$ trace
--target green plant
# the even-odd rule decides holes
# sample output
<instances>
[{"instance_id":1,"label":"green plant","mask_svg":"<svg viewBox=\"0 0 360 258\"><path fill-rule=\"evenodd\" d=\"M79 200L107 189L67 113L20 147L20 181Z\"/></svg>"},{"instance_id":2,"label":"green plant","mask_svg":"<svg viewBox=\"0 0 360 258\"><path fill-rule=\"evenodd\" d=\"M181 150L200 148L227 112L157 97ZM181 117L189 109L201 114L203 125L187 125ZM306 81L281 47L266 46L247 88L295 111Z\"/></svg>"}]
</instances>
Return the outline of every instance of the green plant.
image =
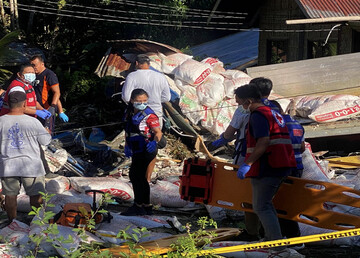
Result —
<instances>
[{"instance_id":1,"label":"green plant","mask_svg":"<svg viewBox=\"0 0 360 258\"><path fill-rule=\"evenodd\" d=\"M31 258L36 257L45 251L41 249L41 244L45 242L50 243L54 247L61 251L63 257L75 258L86 257L111 257L110 251L100 251L100 246L96 243L87 244L83 242L76 251L72 248L68 249L63 246L67 244L75 242L71 235L66 239L62 236L58 236L60 232L59 232L57 224L51 224L50 219L54 217L55 213L51 211L46 211L46 207L54 207L54 205L49 202L54 195L40 192L43 199L43 203L39 208L33 207L29 215L33 215L37 218L33 220L33 224L37 225L41 228L41 232L29 235L30 240L35 246L26 257ZM91 215L89 218L86 210L80 210L87 219L86 228L74 228L73 231L83 240L87 240L86 230L92 231L95 227L95 216L98 214L106 213L107 211L101 208L103 204L112 202L110 194L105 193L99 203L97 210L91 211Z\"/></svg>"},{"instance_id":2,"label":"green plant","mask_svg":"<svg viewBox=\"0 0 360 258\"><path fill-rule=\"evenodd\" d=\"M140 256L145 256L146 254L146 250L140 245L139 244L140 239L144 237L149 236L149 231L144 227L140 229L136 228L132 229L132 233L127 233L130 228L130 226L129 226L122 230L117 234L117 238L125 239L125 243L129 248L130 253L134 254L138 254L138 256L140 252ZM122 257L130 257L130 254L123 252L121 252Z\"/></svg>"},{"instance_id":3,"label":"green plant","mask_svg":"<svg viewBox=\"0 0 360 258\"><path fill-rule=\"evenodd\" d=\"M212 226L217 229L217 224L214 220L210 219L209 221L207 217L200 217L197 222L197 223L200 228L196 232L191 232L191 224L187 223L185 227L187 232L187 236L179 237L175 243L169 246L175 251L171 251L167 254L169 258L176 257L198 257L200 252L204 249L205 246L211 243L213 238L217 236L215 232L206 230L207 226ZM211 250L207 250L207 254L201 256L210 257L216 257L211 252Z\"/></svg>"}]
</instances>

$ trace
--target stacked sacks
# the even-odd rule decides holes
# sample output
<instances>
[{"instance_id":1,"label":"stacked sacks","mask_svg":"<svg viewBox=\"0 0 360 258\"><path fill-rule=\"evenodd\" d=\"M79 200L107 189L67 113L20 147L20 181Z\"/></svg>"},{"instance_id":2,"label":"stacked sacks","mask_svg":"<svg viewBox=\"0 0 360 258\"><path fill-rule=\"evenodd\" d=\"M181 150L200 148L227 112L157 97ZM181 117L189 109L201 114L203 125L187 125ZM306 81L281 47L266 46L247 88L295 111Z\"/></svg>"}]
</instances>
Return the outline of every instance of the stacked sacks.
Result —
<instances>
[{"instance_id":1,"label":"stacked sacks","mask_svg":"<svg viewBox=\"0 0 360 258\"><path fill-rule=\"evenodd\" d=\"M360 114L360 99L358 96L348 95L326 95L322 96L309 96L299 97L295 99L295 111L297 116L308 118L320 123L325 122L331 122L339 120L356 116Z\"/></svg>"}]
</instances>

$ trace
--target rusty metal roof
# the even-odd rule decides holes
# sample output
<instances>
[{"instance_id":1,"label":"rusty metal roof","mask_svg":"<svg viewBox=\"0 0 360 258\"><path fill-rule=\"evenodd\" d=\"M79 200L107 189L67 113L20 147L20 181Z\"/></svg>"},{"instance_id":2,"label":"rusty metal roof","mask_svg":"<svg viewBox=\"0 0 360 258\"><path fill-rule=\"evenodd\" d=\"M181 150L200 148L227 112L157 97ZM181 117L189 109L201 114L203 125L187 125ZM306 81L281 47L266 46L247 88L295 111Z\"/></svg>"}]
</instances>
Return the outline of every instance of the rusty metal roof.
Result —
<instances>
[{"instance_id":1,"label":"rusty metal roof","mask_svg":"<svg viewBox=\"0 0 360 258\"><path fill-rule=\"evenodd\" d=\"M323 18L334 17L355 16L360 16L360 0L295 0L307 18Z\"/></svg>"},{"instance_id":2,"label":"rusty metal roof","mask_svg":"<svg viewBox=\"0 0 360 258\"><path fill-rule=\"evenodd\" d=\"M181 53L180 50L168 45L148 40L140 39L133 39L131 40L116 40L108 41L111 46L105 54L99 64L95 72L99 77L108 76L121 77L125 77L131 68L131 64L135 62L136 54L143 53L155 53L159 52L168 55L176 53Z\"/></svg>"}]
</instances>

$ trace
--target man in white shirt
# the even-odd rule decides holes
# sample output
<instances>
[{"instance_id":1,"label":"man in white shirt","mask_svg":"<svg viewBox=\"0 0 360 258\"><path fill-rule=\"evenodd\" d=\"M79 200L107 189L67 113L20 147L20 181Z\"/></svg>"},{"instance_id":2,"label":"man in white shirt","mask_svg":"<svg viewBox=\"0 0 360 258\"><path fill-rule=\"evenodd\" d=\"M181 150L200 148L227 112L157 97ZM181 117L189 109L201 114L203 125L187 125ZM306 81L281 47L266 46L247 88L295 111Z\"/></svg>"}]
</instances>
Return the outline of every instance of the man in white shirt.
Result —
<instances>
[{"instance_id":1,"label":"man in white shirt","mask_svg":"<svg viewBox=\"0 0 360 258\"><path fill-rule=\"evenodd\" d=\"M9 113L0 117L0 173L2 188L2 192L5 196L5 209L9 218L10 222L16 218L17 202L17 196L19 193L21 185L25 188L26 194L30 196L30 205L38 208L42 202L42 198L39 192L45 192L45 172L43 163L40 157L40 145L48 145L52 139L49 133L36 118L24 114L26 106L26 93L22 87L15 87L9 91L8 102L10 109Z\"/></svg>"},{"instance_id":2,"label":"man in white shirt","mask_svg":"<svg viewBox=\"0 0 360 258\"><path fill-rule=\"evenodd\" d=\"M162 120L163 115L162 108L162 103L165 102L170 101L171 96L170 92L170 88L166 78L162 73L154 71L150 69L150 60L148 56L144 54L139 54L136 59L136 71L130 73L127 77L124 84L122 91L122 98L127 104L130 100L131 93L134 89L139 88L144 90L149 94L148 103L149 107L154 111L159 118L160 124L162 127Z\"/></svg>"}]
</instances>

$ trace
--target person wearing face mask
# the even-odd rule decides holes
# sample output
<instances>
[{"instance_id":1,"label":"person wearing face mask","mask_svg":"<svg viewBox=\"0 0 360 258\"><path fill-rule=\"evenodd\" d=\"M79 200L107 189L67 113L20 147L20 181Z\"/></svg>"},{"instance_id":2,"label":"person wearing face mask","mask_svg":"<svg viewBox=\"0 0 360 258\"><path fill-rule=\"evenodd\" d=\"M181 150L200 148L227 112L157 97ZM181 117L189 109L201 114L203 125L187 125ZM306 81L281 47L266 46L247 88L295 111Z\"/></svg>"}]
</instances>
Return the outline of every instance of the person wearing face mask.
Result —
<instances>
[{"instance_id":1,"label":"person wearing face mask","mask_svg":"<svg viewBox=\"0 0 360 258\"><path fill-rule=\"evenodd\" d=\"M2 107L0 112L0 116L7 114L9 111L8 95L11 90L16 87L19 87L24 89L26 93L26 107L24 113L28 115L35 116L39 117L43 119L47 119L51 117L51 113L44 109L37 101L36 95L34 90L31 84L35 79L36 77L34 69L31 64L25 64L20 67L20 69L17 74L17 78L11 82L5 93Z\"/></svg>"},{"instance_id":2,"label":"person wearing face mask","mask_svg":"<svg viewBox=\"0 0 360 258\"><path fill-rule=\"evenodd\" d=\"M129 216L140 215L152 215L152 207L150 204L150 187L147 178L147 171L149 167L154 165L156 160L157 151L161 144L162 134L158 117L152 109L148 105L148 93L142 89L136 89L132 91L129 106L125 116L126 126L125 130L126 134L125 155L128 157L132 157L132 161L129 173L129 176L132 183L135 197L133 206L126 211L121 213L121 215Z\"/></svg>"},{"instance_id":3,"label":"person wearing face mask","mask_svg":"<svg viewBox=\"0 0 360 258\"><path fill-rule=\"evenodd\" d=\"M265 231L265 236L264 240L268 241L282 238L281 231L276 211L273 205L272 200L284 178L290 174L296 164L293 148L287 127L283 118L278 112L263 104L262 100L262 96L257 85L249 85L241 86L238 95L241 104L245 108L249 108L251 113L246 133L246 137L247 145L245 162L240 167L237 172L237 177L243 179L246 177L251 179L252 191L252 200L253 209L260 221Z\"/></svg>"},{"instance_id":4,"label":"person wearing face mask","mask_svg":"<svg viewBox=\"0 0 360 258\"><path fill-rule=\"evenodd\" d=\"M248 109L244 109L242 105L240 105L236 110L229 125L226 129L224 133L221 134L219 138L210 144L211 145L210 149L215 149L220 147L235 139L236 139L235 144L235 150L233 158L233 163L240 166L244 162L246 149L245 134L245 129L248 122L249 117L250 113ZM238 88L234 92L236 101L239 105L240 100L237 95Z\"/></svg>"},{"instance_id":5,"label":"person wearing face mask","mask_svg":"<svg viewBox=\"0 0 360 258\"><path fill-rule=\"evenodd\" d=\"M148 103L150 108L156 113L159 118L160 124L162 128L162 118L163 114L162 107L162 103L165 102L170 101L171 97L170 88L165 76L162 73L154 71L150 69L150 59L147 55L143 54L139 54L136 59L135 65L137 70L129 74L126 78L124 85L122 89L122 99L127 103L129 103L131 94L134 89L139 88L145 90L149 94L149 98Z\"/></svg>"}]
</instances>

